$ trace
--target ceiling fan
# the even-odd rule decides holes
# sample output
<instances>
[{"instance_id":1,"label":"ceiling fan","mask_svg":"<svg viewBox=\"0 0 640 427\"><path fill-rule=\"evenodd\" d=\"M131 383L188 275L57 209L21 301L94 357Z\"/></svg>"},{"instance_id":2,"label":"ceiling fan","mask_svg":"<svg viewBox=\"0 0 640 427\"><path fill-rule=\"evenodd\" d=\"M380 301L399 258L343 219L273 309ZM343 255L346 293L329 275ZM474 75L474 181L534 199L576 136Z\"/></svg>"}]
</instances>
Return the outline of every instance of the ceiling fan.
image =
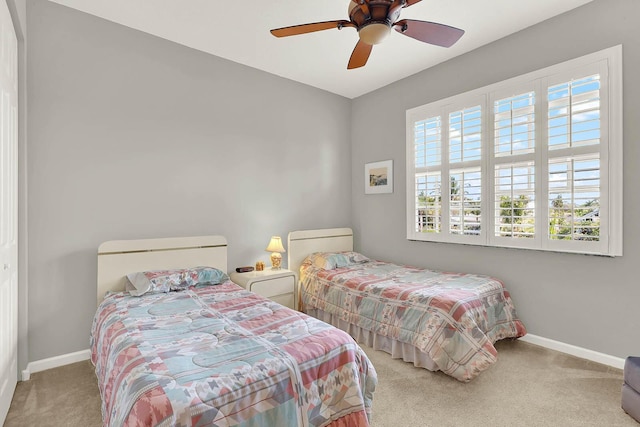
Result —
<instances>
[{"instance_id":1,"label":"ceiling fan","mask_svg":"<svg viewBox=\"0 0 640 427\"><path fill-rule=\"evenodd\" d=\"M392 28L400 33L426 43L444 47L449 47L456 43L465 32L461 29L437 23L408 19L398 20L402 8L408 7L422 0L350 0L348 10L349 20L335 20L291 26L270 30L275 37L284 37L303 34L335 28L353 27L358 31L359 39L350 58L347 69L359 68L366 64L370 55L373 45L381 43L390 33Z\"/></svg>"}]
</instances>

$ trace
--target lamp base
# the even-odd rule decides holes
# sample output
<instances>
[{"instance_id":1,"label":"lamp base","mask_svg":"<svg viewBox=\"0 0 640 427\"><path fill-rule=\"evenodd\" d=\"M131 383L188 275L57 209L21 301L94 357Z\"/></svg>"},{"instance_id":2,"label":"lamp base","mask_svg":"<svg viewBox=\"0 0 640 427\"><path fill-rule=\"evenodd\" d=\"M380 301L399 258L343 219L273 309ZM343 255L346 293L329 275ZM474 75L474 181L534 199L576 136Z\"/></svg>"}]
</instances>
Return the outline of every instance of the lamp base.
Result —
<instances>
[{"instance_id":1,"label":"lamp base","mask_svg":"<svg viewBox=\"0 0 640 427\"><path fill-rule=\"evenodd\" d=\"M272 265L272 270L277 270L281 269L282 254L281 256L281 254L277 252L273 252L270 257Z\"/></svg>"}]
</instances>

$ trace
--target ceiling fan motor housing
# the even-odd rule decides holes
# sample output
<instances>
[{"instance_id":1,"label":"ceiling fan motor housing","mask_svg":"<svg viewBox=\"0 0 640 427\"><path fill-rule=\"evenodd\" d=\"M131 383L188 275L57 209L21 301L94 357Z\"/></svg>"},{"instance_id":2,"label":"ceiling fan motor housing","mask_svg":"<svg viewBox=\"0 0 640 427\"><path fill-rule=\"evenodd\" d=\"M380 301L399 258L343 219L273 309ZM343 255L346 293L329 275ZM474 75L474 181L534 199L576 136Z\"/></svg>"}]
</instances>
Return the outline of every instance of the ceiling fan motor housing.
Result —
<instances>
[{"instance_id":1,"label":"ceiling fan motor housing","mask_svg":"<svg viewBox=\"0 0 640 427\"><path fill-rule=\"evenodd\" d=\"M389 16L389 10L393 0L373 0L357 2L350 0L348 12L350 19L356 26L361 41L370 45L380 44L390 33L392 25L397 16ZM399 15L399 9L397 12L392 15Z\"/></svg>"}]
</instances>

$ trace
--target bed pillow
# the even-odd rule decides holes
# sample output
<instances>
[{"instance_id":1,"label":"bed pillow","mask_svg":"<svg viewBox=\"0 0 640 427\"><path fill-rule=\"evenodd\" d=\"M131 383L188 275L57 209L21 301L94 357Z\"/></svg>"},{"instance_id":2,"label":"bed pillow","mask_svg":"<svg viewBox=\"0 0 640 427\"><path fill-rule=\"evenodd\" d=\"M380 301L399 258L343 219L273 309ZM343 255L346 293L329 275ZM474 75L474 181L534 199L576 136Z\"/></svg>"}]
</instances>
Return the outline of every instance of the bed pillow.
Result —
<instances>
[{"instance_id":1,"label":"bed pillow","mask_svg":"<svg viewBox=\"0 0 640 427\"><path fill-rule=\"evenodd\" d=\"M210 267L196 267L187 269L158 270L146 271L131 273L126 276L128 280L126 289L132 296L138 296L148 293L164 293L172 291L178 291L186 289L192 286L198 286L213 285L221 283L227 280L228 276L223 272L217 269Z\"/></svg>"},{"instance_id":2,"label":"bed pillow","mask_svg":"<svg viewBox=\"0 0 640 427\"><path fill-rule=\"evenodd\" d=\"M197 276L195 285L198 286L216 285L222 283L230 279L229 278L226 273L218 269L210 267L198 267L194 269L197 273Z\"/></svg>"},{"instance_id":3,"label":"bed pillow","mask_svg":"<svg viewBox=\"0 0 640 427\"><path fill-rule=\"evenodd\" d=\"M310 264L323 269L328 270L360 264L371 261L370 259L359 253L351 251L341 252L336 253L330 252L317 252L307 257L305 263Z\"/></svg>"}]
</instances>

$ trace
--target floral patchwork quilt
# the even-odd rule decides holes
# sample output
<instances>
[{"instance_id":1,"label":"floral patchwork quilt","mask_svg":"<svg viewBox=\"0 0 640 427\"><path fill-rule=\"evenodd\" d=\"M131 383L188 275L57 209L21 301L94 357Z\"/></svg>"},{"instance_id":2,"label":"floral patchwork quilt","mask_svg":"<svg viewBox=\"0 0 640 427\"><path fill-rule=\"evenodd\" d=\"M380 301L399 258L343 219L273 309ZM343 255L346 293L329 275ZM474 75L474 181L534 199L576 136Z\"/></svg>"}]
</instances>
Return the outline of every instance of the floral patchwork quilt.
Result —
<instances>
[{"instance_id":1,"label":"floral patchwork quilt","mask_svg":"<svg viewBox=\"0 0 640 427\"><path fill-rule=\"evenodd\" d=\"M376 261L365 262L332 269L323 269L312 261L305 261L301 267L301 307L312 307L337 316L342 320L388 338L412 345L429 355L441 371L463 382L468 382L497 361L497 352L493 344L500 339L520 337L526 335L526 329L518 317L509 293L500 281L492 277L470 274L440 272Z\"/></svg>"},{"instance_id":2,"label":"floral patchwork quilt","mask_svg":"<svg viewBox=\"0 0 640 427\"><path fill-rule=\"evenodd\" d=\"M342 331L306 315L284 307L226 281L220 285L134 297L124 293L114 293L107 296L98 309L91 330L92 361L95 366L102 399L103 424L107 426L368 426L373 394L377 380L376 373L368 358L352 338Z\"/></svg>"}]
</instances>

